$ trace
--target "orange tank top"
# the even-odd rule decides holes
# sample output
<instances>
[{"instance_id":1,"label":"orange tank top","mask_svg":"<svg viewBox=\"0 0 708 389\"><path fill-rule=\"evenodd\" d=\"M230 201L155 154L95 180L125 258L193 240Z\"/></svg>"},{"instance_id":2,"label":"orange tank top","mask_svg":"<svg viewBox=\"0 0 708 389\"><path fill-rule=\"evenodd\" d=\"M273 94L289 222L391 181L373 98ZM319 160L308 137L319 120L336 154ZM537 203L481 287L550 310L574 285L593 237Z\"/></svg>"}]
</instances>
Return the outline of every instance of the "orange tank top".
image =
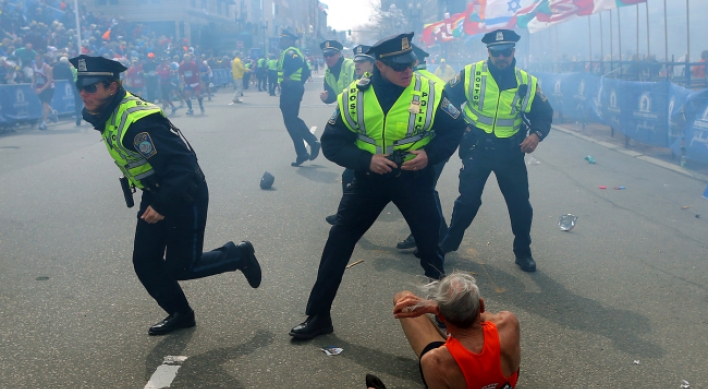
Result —
<instances>
[{"instance_id":1,"label":"orange tank top","mask_svg":"<svg viewBox=\"0 0 708 389\"><path fill-rule=\"evenodd\" d=\"M452 337L447 337L446 346L449 351L462 371L466 381L468 389L492 389L515 388L518 378L518 370L509 377L504 376L501 369L500 343L497 329L494 323L490 322L483 322L482 325L484 333L484 344L481 354L476 354L466 349L459 341Z\"/></svg>"}]
</instances>

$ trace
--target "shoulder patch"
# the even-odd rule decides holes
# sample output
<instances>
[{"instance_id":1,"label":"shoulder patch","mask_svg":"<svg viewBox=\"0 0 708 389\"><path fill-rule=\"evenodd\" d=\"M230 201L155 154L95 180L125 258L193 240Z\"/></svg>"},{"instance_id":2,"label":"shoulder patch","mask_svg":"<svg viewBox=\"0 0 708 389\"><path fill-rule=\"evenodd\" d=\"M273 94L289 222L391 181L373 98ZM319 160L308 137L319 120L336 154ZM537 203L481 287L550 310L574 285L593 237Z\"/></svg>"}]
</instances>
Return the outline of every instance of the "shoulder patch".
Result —
<instances>
[{"instance_id":1,"label":"shoulder patch","mask_svg":"<svg viewBox=\"0 0 708 389\"><path fill-rule=\"evenodd\" d=\"M536 94L543 102L547 102L548 100L548 99L542 91L540 85L537 84Z\"/></svg>"},{"instance_id":2,"label":"shoulder patch","mask_svg":"<svg viewBox=\"0 0 708 389\"><path fill-rule=\"evenodd\" d=\"M440 104L440 109L447 113L449 115L454 119L458 119L459 115L460 117L460 112L447 98L443 98L442 102Z\"/></svg>"},{"instance_id":3,"label":"shoulder patch","mask_svg":"<svg viewBox=\"0 0 708 389\"><path fill-rule=\"evenodd\" d=\"M337 120L338 119L340 115L340 110L338 106L334 111L330 119L328 120L328 124L333 125L335 125Z\"/></svg>"},{"instance_id":4,"label":"shoulder patch","mask_svg":"<svg viewBox=\"0 0 708 389\"><path fill-rule=\"evenodd\" d=\"M143 132L136 135L134 139L134 146L137 152L147 159L157 154L157 151L153 142L150 136L147 132Z\"/></svg>"},{"instance_id":5,"label":"shoulder patch","mask_svg":"<svg viewBox=\"0 0 708 389\"><path fill-rule=\"evenodd\" d=\"M461 76L462 72L459 72L454 78L449 81L449 86L452 87L453 87L460 82L462 78Z\"/></svg>"}]
</instances>

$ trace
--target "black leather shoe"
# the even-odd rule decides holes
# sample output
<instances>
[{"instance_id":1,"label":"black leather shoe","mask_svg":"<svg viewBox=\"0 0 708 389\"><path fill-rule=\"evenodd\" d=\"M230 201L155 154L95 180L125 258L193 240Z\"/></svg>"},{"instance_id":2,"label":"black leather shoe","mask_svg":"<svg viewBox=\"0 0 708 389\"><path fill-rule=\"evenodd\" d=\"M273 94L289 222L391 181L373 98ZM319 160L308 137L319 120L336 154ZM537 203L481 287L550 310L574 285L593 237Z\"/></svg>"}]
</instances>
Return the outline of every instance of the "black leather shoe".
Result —
<instances>
[{"instance_id":1,"label":"black leather shoe","mask_svg":"<svg viewBox=\"0 0 708 389\"><path fill-rule=\"evenodd\" d=\"M337 215L335 214L325 217L327 218L324 219L328 222L327 223L331 225L335 225L337 219Z\"/></svg>"},{"instance_id":2,"label":"black leather shoe","mask_svg":"<svg viewBox=\"0 0 708 389\"><path fill-rule=\"evenodd\" d=\"M333 328L331 318L329 315L325 316L319 315L310 315L306 320L306 321L292 328L289 335L297 339L307 340L318 336L333 333Z\"/></svg>"},{"instance_id":3,"label":"black leather shoe","mask_svg":"<svg viewBox=\"0 0 708 389\"><path fill-rule=\"evenodd\" d=\"M416 243L414 238L412 234L402 241L398 242L396 248L400 250L415 248L416 247Z\"/></svg>"},{"instance_id":4,"label":"black leather shoe","mask_svg":"<svg viewBox=\"0 0 708 389\"><path fill-rule=\"evenodd\" d=\"M154 325L149 328L149 335L164 335L179 329L194 327L196 325L194 311L192 310L187 313L181 313L177 312L170 315L162 321Z\"/></svg>"},{"instance_id":5,"label":"black leather shoe","mask_svg":"<svg viewBox=\"0 0 708 389\"><path fill-rule=\"evenodd\" d=\"M241 252L238 268L243 273L249 284L253 288L258 288L261 282L262 275L260 266L254 254L255 252L253 245L248 241L243 241L237 245Z\"/></svg>"},{"instance_id":6,"label":"black leather shoe","mask_svg":"<svg viewBox=\"0 0 708 389\"><path fill-rule=\"evenodd\" d=\"M296 167L300 166L301 164L311 158L309 156L308 154L304 154L304 155L297 156L296 161L291 163L291 166Z\"/></svg>"},{"instance_id":7,"label":"black leather shoe","mask_svg":"<svg viewBox=\"0 0 708 389\"><path fill-rule=\"evenodd\" d=\"M314 142L310 147L310 151L309 160L313 160L316 159L319 154L321 147L321 143L319 142Z\"/></svg>"},{"instance_id":8,"label":"black leather shoe","mask_svg":"<svg viewBox=\"0 0 708 389\"><path fill-rule=\"evenodd\" d=\"M534 260L531 255L527 255L529 256L516 256L516 260L515 263L525 272L535 272L536 270L536 264Z\"/></svg>"}]
</instances>

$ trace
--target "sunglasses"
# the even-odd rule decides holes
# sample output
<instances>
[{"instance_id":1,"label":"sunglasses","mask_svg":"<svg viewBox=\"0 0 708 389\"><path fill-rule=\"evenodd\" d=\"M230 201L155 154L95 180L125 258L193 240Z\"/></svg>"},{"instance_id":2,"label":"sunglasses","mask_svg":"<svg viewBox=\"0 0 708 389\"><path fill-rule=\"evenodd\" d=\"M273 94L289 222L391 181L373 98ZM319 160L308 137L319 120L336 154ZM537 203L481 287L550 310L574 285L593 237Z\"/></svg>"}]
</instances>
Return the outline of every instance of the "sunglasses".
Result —
<instances>
[{"instance_id":1,"label":"sunglasses","mask_svg":"<svg viewBox=\"0 0 708 389\"><path fill-rule=\"evenodd\" d=\"M508 49L500 50L494 50L490 49L489 52L492 57L498 57L502 55L505 57L511 57L513 53L514 48L506 48Z\"/></svg>"},{"instance_id":2,"label":"sunglasses","mask_svg":"<svg viewBox=\"0 0 708 389\"><path fill-rule=\"evenodd\" d=\"M322 55L326 58L330 58L336 56L337 52L327 52L329 53L325 53Z\"/></svg>"},{"instance_id":3,"label":"sunglasses","mask_svg":"<svg viewBox=\"0 0 708 389\"><path fill-rule=\"evenodd\" d=\"M84 91L88 94L93 94L97 92L98 88L98 84L104 84L104 86L108 86L102 81L97 83L88 85L84 85L82 86L76 85L76 87L79 93L83 90Z\"/></svg>"},{"instance_id":4,"label":"sunglasses","mask_svg":"<svg viewBox=\"0 0 708 389\"><path fill-rule=\"evenodd\" d=\"M384 62L384 64L392 69L393 71L398 72L402 72L409 68L413 68L415 66L415 62L400 64L402 63L388 63Z\"/></svg>"}]
</instances>

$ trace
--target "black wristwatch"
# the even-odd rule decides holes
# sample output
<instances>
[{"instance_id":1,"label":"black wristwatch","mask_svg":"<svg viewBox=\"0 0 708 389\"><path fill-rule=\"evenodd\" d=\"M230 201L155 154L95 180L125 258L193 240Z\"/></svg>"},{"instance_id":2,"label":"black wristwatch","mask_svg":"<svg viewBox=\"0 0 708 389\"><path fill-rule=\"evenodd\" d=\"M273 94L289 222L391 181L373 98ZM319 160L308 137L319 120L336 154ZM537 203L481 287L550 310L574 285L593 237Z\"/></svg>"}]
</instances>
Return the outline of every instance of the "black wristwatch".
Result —
<instances>
[{"instance_id":1,"label":"black wristwatch","mask_svg":"<svg viewBox=\"0 0 708 389\"><path fill-rule=\"evenodd\" d=\"M535 134L536 134L539 139L539 141L542 141L544 136L543 137L543 133L540 131L536 131L532 133Z\"/></svg>"}]
</instances>

